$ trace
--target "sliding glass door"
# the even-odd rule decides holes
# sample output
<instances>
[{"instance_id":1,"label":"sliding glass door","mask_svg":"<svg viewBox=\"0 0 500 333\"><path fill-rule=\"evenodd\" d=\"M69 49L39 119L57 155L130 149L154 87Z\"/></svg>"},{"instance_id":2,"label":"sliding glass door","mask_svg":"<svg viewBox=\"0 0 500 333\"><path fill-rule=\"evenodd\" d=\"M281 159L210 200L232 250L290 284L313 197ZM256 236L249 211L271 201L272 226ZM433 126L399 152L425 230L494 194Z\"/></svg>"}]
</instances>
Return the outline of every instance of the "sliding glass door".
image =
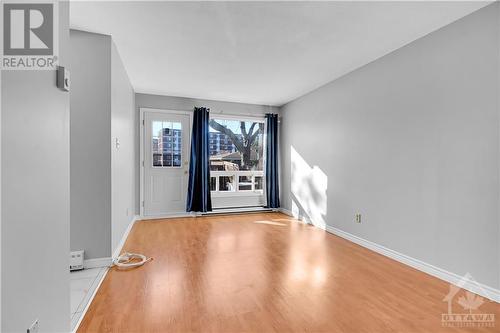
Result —
<instances>
[{"instance_id":1,"label":"sliding glass door","mask_svg":"<svg viewBox=\"0 0 500 333\"><path fill-rule=\"evenodd\" d=\"M210 182L213 208L227 208L261 206L265 206L264 187L264 176L265 154L264 147L265 119L250 119L213 115L210 121L210 136L209 140L210 156L210 168L211 178Z\"/></svg>"}]
</instances>

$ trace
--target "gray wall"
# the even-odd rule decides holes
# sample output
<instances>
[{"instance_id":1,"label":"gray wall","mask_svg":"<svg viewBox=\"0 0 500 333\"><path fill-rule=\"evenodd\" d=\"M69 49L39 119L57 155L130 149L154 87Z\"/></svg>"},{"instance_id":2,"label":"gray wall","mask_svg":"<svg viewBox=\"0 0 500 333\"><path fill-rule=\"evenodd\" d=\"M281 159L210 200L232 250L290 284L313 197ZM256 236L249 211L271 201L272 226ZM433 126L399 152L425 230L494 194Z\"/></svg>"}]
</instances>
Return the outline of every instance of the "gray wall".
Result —
<instances>
[{"instance_id":1,"label":"gray wall","mask_svg":"<svg viewBox=\"0 0 500 333\"><path fill-rule=\"evenodd\" d=\"M499 103L499 20L498 4L493 4L334 81L282 107L282 201L284 208L298 210L318 224L324 223L460 275L470 272L478 281L499 288ZM354 224L354 214L362 213L362 224Z\"/></svg>"},{"instance_id":2,"label":"gray wall","mask_svg":"<svg viewBox=\"0 0 500 333\"><path fill-rule=\"evenodd\" d=\"M2 300L2 278L1 280L2 274L2 259L1 261L2 253L1 251L2 247L2 241L1 243L2 235L1 229L2 221L2 214L1 205L2 201L1 192L2 185L1 176L2 172L1 171L1 162L0 165L0 330L1 332L2 324L2 306L1 308ZM1 117L2 113L2 92L1 94L2 88L2 72L4 72L0 70L0 162L1 160L1 145L2 129L1 131L2 123Z\"/></svg>"},{"instance_id":3,"label":"gray wall","mask_svg":"<svg viewBox=\"0 0 500 333\"><path fill-rule=\"evenodd\" d=\"M279 108L272 106L238 103L209 100L167 96L144 94L137 93L135 98L136 104L136 131L135 135L136 149L135 165L138 166L140 160L139 156L140 152L139 145L140 107L170 110L193 111L194 107L198 107L202 106L210 108L212 113L221 113L233 115L263 115L267 113L279 113ZM136 172L136 205L135 207L137 215L139 213L140 189L140 168L136 167Z\"/></svg>"},{"instance_id":4,"label":"gray wall","mask_svg":"<svg viewBox=\"0 0 500 333\"><path fill-rule=\"evenodd\" d=\"M69 94L56 88L55 71L3 71L2 76L2 126L1 133L2 167L1 195L2 203L2 232L1 236L2 272L2 332L24 332L38 317L41 332L68 332L70 327L69 264L69 220L70 216L69 189ZM59 8L59 60L62 65L68 66L69 24L69 2L61 2Z\"/></svg>"},{"instance_id":5,"label":"gray wall","mask_svg":"<svg viewBox=\"0 0 500 333\"><path fill-rule=\"evenodd\" d=\"M71 95L71 250L78 250L85 249L85 258L111 257L111 129L111 40L110 36L71 30L70 34L71 78L72 82Z\"/></svg>"},{"instance_id":6,"label":"gray wall","mask_svg":"<svg viewBox=\"0 0 500 333\"><path fill-rule=\"evenodd\" d=\"M499 187L498 206L498 242L497 240L498 248L498 253L499 251L498 260L499 273L498 276L498 285L500 288L500 189ZM498 71L498 77L499 83L497 89L497 100L499 112L500 113L500 64L497 69ZM499 25L500 23L500 5L497 4L496 9L498 14L497 14ZM500 48L500 32L498 35L498 40L499 50ZM499 184L500 182L500 162L499 160L499 165L498 169L499 175ZM498 120L499 118L499 129L500 127L500 116L499 114ZM500 134L499 132L498 138L499 140L500 141ZM499 59L500 57L500 49L499 52ZM499 147L500 146L500 142L499 143ZM499 61L500 63L500 58ZM500 188L500 183L499 186ZM500 156L499 159L500 160Z\"/></svg>"},{"instance_id":7,"label":"gray wall","mask_svg":"<svg viewBox=\"0 0 500 333\"><path fill-rule=\"evenodd\" d=\"M135 137L134 133L135 125L135 95L126 71L124 67L115 45L112 42L111 53L111 120L112 156L111 172L112 178L111 182L112 186L112 235L111 248L114 250L119 243L123 235L135 214L135 175L136 171L135 156L136 143L134 141ZM119 148L116 147L116 138L119 142Z\"/></svg>"},{"instance_id":8,"label":"gray wall","mask_svg":"<svg viewBox=\"0 0 500 333\"><path fill-rule=\"evenodd\" d=\"M124 67L117 50L110 36L75 30L70 31L72 63L71 127L71 250L84 249L86 259L110 257L118 244L135 214L135 135L135 95ZM119 142L119 148L116 147L116 138Z\"/></svg>"}]
</instances>

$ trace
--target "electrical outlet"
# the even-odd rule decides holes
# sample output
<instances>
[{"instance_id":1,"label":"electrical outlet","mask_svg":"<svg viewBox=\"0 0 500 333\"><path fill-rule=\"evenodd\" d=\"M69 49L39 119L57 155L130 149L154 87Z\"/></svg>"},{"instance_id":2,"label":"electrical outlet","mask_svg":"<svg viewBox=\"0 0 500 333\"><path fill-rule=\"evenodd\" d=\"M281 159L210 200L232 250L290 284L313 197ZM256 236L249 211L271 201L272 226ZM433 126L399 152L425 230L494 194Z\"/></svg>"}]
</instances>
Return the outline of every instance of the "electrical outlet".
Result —
<instances>
[{"instance_id":1,"label":"electrical outlet","mask_svg":"<svg viewBox=\"0 0 500 333\"><path fill-rule=\"evenodd\" d=\"M38 319L36 320L35 321L27 330L27 333L38 333L39 331L39 323Z\"/></svg>"},{"instance_id":2,"label":"electrical outlet","mask_svg":"<svg viewBox=\"0 0 500 333\"><path fill-rule=\"evenodd\" d=\"M361 215L360 213L356 213L355 216L355 222L357 223L361 223Z\"/></svg>"}]
</instances>

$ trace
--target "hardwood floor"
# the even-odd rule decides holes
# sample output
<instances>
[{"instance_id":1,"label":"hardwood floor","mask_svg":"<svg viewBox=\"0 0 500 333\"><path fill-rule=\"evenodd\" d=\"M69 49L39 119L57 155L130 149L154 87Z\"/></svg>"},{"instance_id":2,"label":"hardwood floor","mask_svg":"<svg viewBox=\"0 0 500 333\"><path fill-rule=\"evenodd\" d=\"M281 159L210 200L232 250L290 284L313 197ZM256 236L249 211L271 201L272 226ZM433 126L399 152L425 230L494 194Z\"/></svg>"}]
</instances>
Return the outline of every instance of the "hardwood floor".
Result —
<instances>
[{"instance_id":1,"label":"hardwood floor","mask_svg":"<svg viewBox=\"0 0 500 333\"><path fill-rule=\"evenodd\" d=\"M443 328L440 315L449 311L443 299L450 291L447 283L318 229L295 221L287 216L279 213L265 213L147 221L136 222L123 250L145 254L155 259L142 267L127 271L111 269L101 286L77 332L350 332L500 332L500 304L484 299L485 303L472 313L495 314L495 328ZM453 313L468 313L456 301L465 291L460 291L453 303Z\"/></svg>"}]
</instances>

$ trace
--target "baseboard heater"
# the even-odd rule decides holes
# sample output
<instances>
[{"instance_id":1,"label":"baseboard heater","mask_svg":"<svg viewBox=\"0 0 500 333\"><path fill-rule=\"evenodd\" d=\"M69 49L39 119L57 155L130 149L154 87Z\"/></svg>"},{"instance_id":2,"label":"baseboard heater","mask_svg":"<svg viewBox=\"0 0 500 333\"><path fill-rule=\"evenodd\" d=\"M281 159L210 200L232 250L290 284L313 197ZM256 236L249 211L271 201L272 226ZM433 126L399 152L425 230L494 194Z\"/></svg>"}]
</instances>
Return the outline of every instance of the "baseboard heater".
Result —
<instances>
[{"instance_id":1,"label":"baseboard heater","mask_svg":"<svg viewBox=\"0 0 500 333\"><path fill-rule=\"evenodd\" d=\"M253 213L271 212L274 211L273 209L260 206L254 206L250 207L242 207L220 208L216 208L212 210L214 211L203 213L201 214L203 215L210 215L231 214Z\"/></svg>"}]
</instances>

